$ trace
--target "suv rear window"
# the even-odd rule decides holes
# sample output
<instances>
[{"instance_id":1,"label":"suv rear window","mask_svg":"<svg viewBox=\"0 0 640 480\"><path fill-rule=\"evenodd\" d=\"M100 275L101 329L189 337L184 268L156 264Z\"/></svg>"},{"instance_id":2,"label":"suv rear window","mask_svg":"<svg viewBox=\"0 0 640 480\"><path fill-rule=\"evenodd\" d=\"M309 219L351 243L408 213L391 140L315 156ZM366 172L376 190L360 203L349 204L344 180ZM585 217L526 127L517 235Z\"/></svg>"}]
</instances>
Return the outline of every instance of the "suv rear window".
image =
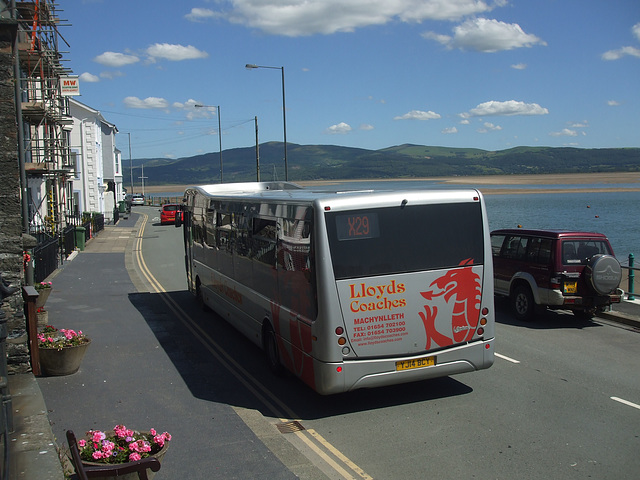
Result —
<instances>
[{"instance_id":1,"label":"suv rear window","mask_svg":"<svg viewBox=\"0 0 640 480\"><path fill-rule=\"evenodd\" d=\"M326 212L327 228L335 278L340 279L431 270L458 266L464 260L471 259L475 265L484 263L484 242L481 206L479 202L473 203L459 203L421 205L334 212Z\"/></svg>"},{"instance_id":2,"label":"suv rear window","mask_svg":"<svg viewBox=\"0 0 640 480\"><path fill-rule=\"evenodd\" d=\"M603 241L565 240L562 243L562 263L565 265L570 265L585 264L593 255L602 254L612 255L607 243Z\"/></svg>"}]
</instances>

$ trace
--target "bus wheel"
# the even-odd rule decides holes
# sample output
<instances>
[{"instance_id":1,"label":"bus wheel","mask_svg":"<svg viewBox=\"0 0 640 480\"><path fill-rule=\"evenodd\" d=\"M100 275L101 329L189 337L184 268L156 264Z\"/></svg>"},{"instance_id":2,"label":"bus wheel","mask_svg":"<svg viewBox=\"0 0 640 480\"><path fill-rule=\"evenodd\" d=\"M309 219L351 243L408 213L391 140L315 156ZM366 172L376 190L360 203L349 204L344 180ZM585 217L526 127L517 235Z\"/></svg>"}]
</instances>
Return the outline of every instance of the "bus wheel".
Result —
<instances>
[{"instance_id":1,"label":"bus wheel","mask_svg":"<svg viewBox=\"0 0 640 480\"><path fill-rule=\"evenodd\" d=\"M517 319L523 321L530 321L533 317L535 304L532 293L528 286L521 285L516 287L511 297L511 301L514 312Z\"/></svg>"},{"instance_id":2,"label":"bus wheel","mask_svg":"<svg viewBox=\"0 0 640 480\"><path fill-rule=\"evenodd\" d=\"M199 279L199 277L196 281L196 300L198 305L202 311L209 312L212 310L205 304L201 288L201 283Z\"/></svg>"},{"instance_id":3,"label":"bus wheel","mask_svg":"<svg viewBox=\"0 0 640 480\"><path fill-rule=\"evenodd\" d=\"M283 372L283 368L280 359L276 335L273 329L269 323L264 324L262 334L262 338L263 346L269 368L274 374L281 375Z\"/></svg>"}]
</instances>

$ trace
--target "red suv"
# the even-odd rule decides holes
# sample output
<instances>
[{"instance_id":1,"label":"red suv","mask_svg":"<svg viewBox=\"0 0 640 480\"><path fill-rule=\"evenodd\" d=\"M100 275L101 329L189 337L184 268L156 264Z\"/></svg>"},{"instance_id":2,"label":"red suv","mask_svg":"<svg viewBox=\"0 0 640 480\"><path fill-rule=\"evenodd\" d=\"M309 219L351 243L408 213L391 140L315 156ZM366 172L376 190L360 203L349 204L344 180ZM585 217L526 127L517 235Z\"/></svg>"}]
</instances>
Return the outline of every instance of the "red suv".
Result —
<instances>
[{"instance_id":1,"label":"red suv","mask_svg":"<svg viewBox=\"0 0 640 480\"><path fill-rule=\"evenodd\" d=\"M622 274L620 265L606 236L599 233L547 230L506 229L493 231L491 236L494 270L494 294L509 297L517 319L530 320L533 316L535 307L572 310L574 314L587 318L592 318L596 311L621 300L622 291L618 289Z\"/></svg>"}]
</instances>

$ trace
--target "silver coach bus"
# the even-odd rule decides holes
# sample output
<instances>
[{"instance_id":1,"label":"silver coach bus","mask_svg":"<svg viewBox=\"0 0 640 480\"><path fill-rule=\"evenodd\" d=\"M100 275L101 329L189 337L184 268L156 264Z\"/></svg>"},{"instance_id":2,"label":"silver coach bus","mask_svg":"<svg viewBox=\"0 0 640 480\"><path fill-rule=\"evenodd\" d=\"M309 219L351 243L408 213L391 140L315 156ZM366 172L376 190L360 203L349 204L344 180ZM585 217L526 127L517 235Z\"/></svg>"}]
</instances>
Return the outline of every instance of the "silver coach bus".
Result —
<instances>
[{"instance_id":1,"label":"silver coach bus","mask_svg":"<svg viewBox=\"0 0 640 480\"><path fill-rule=\"evenodd\" d=\"M186 189L179 225L183 223L188 287L202 303L215 311L265 351L271 370L288 369L320 394L331 394L361 388L402 383L488 368L494 361L494 320L492 260L487 215L481 193L474 189L432 189L397 191L316 191L285 182L206 185Z\"/></svg>"}]
</instances>

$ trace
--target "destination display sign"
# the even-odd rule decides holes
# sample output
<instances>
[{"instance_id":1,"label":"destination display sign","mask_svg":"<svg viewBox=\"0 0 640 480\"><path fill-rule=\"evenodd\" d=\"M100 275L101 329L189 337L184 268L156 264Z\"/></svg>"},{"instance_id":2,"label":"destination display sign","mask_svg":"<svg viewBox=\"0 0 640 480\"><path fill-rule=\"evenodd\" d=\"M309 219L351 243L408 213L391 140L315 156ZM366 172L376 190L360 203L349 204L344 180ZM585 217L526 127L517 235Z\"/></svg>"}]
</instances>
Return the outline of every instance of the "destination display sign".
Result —
<instances>
[{"instance_id":1,"label":"destination display sign","mask_svg":"<svg viewBox=\"0 0 640 480\"><path fill-rule=\"evenodd\" d=\"M337 237L339 241L377 238L380 234L378 216L377 212L359 212L346 215L340 215L336 216Z\"/></svg>"}]
</instances>

